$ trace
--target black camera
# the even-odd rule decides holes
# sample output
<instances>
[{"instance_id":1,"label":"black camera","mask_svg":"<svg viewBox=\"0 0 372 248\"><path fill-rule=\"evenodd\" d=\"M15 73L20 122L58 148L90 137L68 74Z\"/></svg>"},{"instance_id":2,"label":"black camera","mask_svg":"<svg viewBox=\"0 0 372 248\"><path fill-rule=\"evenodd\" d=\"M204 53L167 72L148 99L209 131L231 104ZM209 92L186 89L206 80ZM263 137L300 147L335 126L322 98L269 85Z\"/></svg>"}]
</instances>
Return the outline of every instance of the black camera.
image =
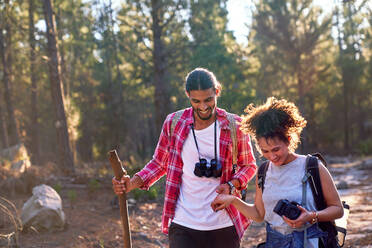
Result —
<instances>
[{"instance_id":1,"label":"black camera","mask_svg":"<svg viewBox=\"0 0 372 248\"><path fill-rule=\"evenodd\" d=\"M301 214L301 210L297 207L298 203L294 201L290 202L286 199L283 199L279 200L273 210L276 213L281 216L283 216L283 215L292 220L293 220L297 219L300 215Z\"/></svg>"},{"instance_id":2,"label":"black camera","mask_svg":"<svg viewBox=\"0 0 372 248\"><path fill-rule=\"evenodd\" d=\"M218 163L216 159L212 159L210 162L210 166L208 166L208 163L206 159L202 158L195 164L194 173L195 175L199 177L204 177L202 176L208 177L208 178L213 176L213 177L217 178L221 176L222 172L222 167L220 163Z\"/></svg>"}]
</instances>

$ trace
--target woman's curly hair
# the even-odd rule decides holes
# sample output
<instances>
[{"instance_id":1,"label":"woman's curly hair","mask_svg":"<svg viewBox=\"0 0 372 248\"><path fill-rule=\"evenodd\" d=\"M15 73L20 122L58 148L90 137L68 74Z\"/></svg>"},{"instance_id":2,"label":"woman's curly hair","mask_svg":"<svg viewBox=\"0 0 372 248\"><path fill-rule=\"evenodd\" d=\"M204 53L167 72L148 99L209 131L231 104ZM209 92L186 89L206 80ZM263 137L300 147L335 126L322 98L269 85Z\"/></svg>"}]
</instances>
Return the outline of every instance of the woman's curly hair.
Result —
<instances>
[{"instance_id":1,"label":"woman's curly hair","mask_svg":"<svg viewBox=\"0 0 372 248\"><path fill-rule=\"evenodd\" d=\"M300 142L300 135L307 122L301 115L295 104L284 99L279 100L274 97L270 97L264 104L256 107L252 104L248 105L244 111L248 114L243 116L241 124L241 130L245 133L250 134L256 141L263 137L267 139L276 137L289 144L288 146L290 151L294 151Z\"/></svg>"}]
</instances>

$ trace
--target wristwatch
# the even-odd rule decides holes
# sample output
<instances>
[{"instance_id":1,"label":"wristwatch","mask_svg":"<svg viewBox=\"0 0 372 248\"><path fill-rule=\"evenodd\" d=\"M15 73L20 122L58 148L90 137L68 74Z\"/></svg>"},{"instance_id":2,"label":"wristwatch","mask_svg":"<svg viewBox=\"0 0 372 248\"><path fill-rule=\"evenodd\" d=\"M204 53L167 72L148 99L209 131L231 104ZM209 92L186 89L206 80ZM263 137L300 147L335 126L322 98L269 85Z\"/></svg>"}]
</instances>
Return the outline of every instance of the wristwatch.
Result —
<instances>
[{"instance_id":1,"label":"wristwatch","mask_svg":"<svg viewBox=\"0 0 372 248\"><path fill-rule=\"evenodd\" d=\"M234 193L236 189L233 183L230 182L232 181L228 181L227 183L230 189L230 190L229 194L233 194Z\"/></svg>"}]
</instances>

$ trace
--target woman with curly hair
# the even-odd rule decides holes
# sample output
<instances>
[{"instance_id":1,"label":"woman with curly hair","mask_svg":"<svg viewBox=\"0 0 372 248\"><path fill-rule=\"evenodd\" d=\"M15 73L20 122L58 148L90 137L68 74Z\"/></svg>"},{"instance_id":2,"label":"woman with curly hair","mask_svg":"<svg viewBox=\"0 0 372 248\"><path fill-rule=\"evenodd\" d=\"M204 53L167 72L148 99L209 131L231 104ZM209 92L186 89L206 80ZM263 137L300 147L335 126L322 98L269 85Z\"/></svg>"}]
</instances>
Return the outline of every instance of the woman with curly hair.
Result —
<instances>
[{"instance_id":1,"label":"woman with curly hair","mask_svg":"<svg viewBox=\"0 0 372 248\"><path fill-rule=\"evenodd\" d=\"M327 207L321 211L317 210L309 184L304 188L307 193L303 200L303 191L302 180L305 174L307 156L294 153L300 141L300 135L307 122L301 115L297 107L291 102L270 97L265 104L256 107L251 103L244 111L248 114L244 116L240 127L245 133L249 133L256 142L259 151L269 162L263 187L261 189L256 177L256 191L254 204L248 204L233 195L218 195L211 205L214 211L218 211L227 207L231 204L247 217L257 222L266 221L266 248L273 247L277 248L318 247L320 237L327 235L318 228L317 221L331 221L341 217L343 213L343 208L336 188L332 178L325 166L319 161L319 170L323 193ZM299 216L295 219L282 216L273 211L276 205L282 199L292 202L303 203L304 207L298 205L294 207L299 209Z\"/></svg>"}]
</instances>

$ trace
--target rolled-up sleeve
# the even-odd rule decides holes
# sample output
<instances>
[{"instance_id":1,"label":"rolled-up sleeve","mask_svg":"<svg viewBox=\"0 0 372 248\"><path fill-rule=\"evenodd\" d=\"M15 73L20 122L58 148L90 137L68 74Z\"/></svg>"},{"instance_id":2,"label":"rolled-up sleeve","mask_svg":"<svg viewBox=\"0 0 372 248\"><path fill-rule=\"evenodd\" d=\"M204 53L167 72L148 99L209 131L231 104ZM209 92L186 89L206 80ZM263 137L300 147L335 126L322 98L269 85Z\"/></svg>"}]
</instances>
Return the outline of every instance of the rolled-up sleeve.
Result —
<instances>
[{"instance_id":1,"label":"rolled-up sleeve","mask_svg":"<svg viewBox=\"0 0 372 248\"><path fill-rule=\"evenodd\" d=\"M163 124L162 130L159 139L158 143L153 156L152 160L148 162L144 168L135 174L141 178L144 184L142 185L141 189L147 190L158 180L166 173L168 157L169 156L170 132L170 127L172 118L172 114L169 114Z\"/></svg>"},{"instance_id":2,"label":"rolled-up sleeve","mask_svg":"<svg viewBox=\"0 0 372 248\"><path fill-rule=\"evenodd\" d=\"M240 184L240 189L246 188L249 181L253 178L256 173L257 168L256 161L254 156L251 142L250 138L248 134L244 134L238 127L237 129L237 138L238 154L237 158L238 158L237 164L238 166L237 171L232 178L239 180Z\"/></svg>"}]
</instances>

